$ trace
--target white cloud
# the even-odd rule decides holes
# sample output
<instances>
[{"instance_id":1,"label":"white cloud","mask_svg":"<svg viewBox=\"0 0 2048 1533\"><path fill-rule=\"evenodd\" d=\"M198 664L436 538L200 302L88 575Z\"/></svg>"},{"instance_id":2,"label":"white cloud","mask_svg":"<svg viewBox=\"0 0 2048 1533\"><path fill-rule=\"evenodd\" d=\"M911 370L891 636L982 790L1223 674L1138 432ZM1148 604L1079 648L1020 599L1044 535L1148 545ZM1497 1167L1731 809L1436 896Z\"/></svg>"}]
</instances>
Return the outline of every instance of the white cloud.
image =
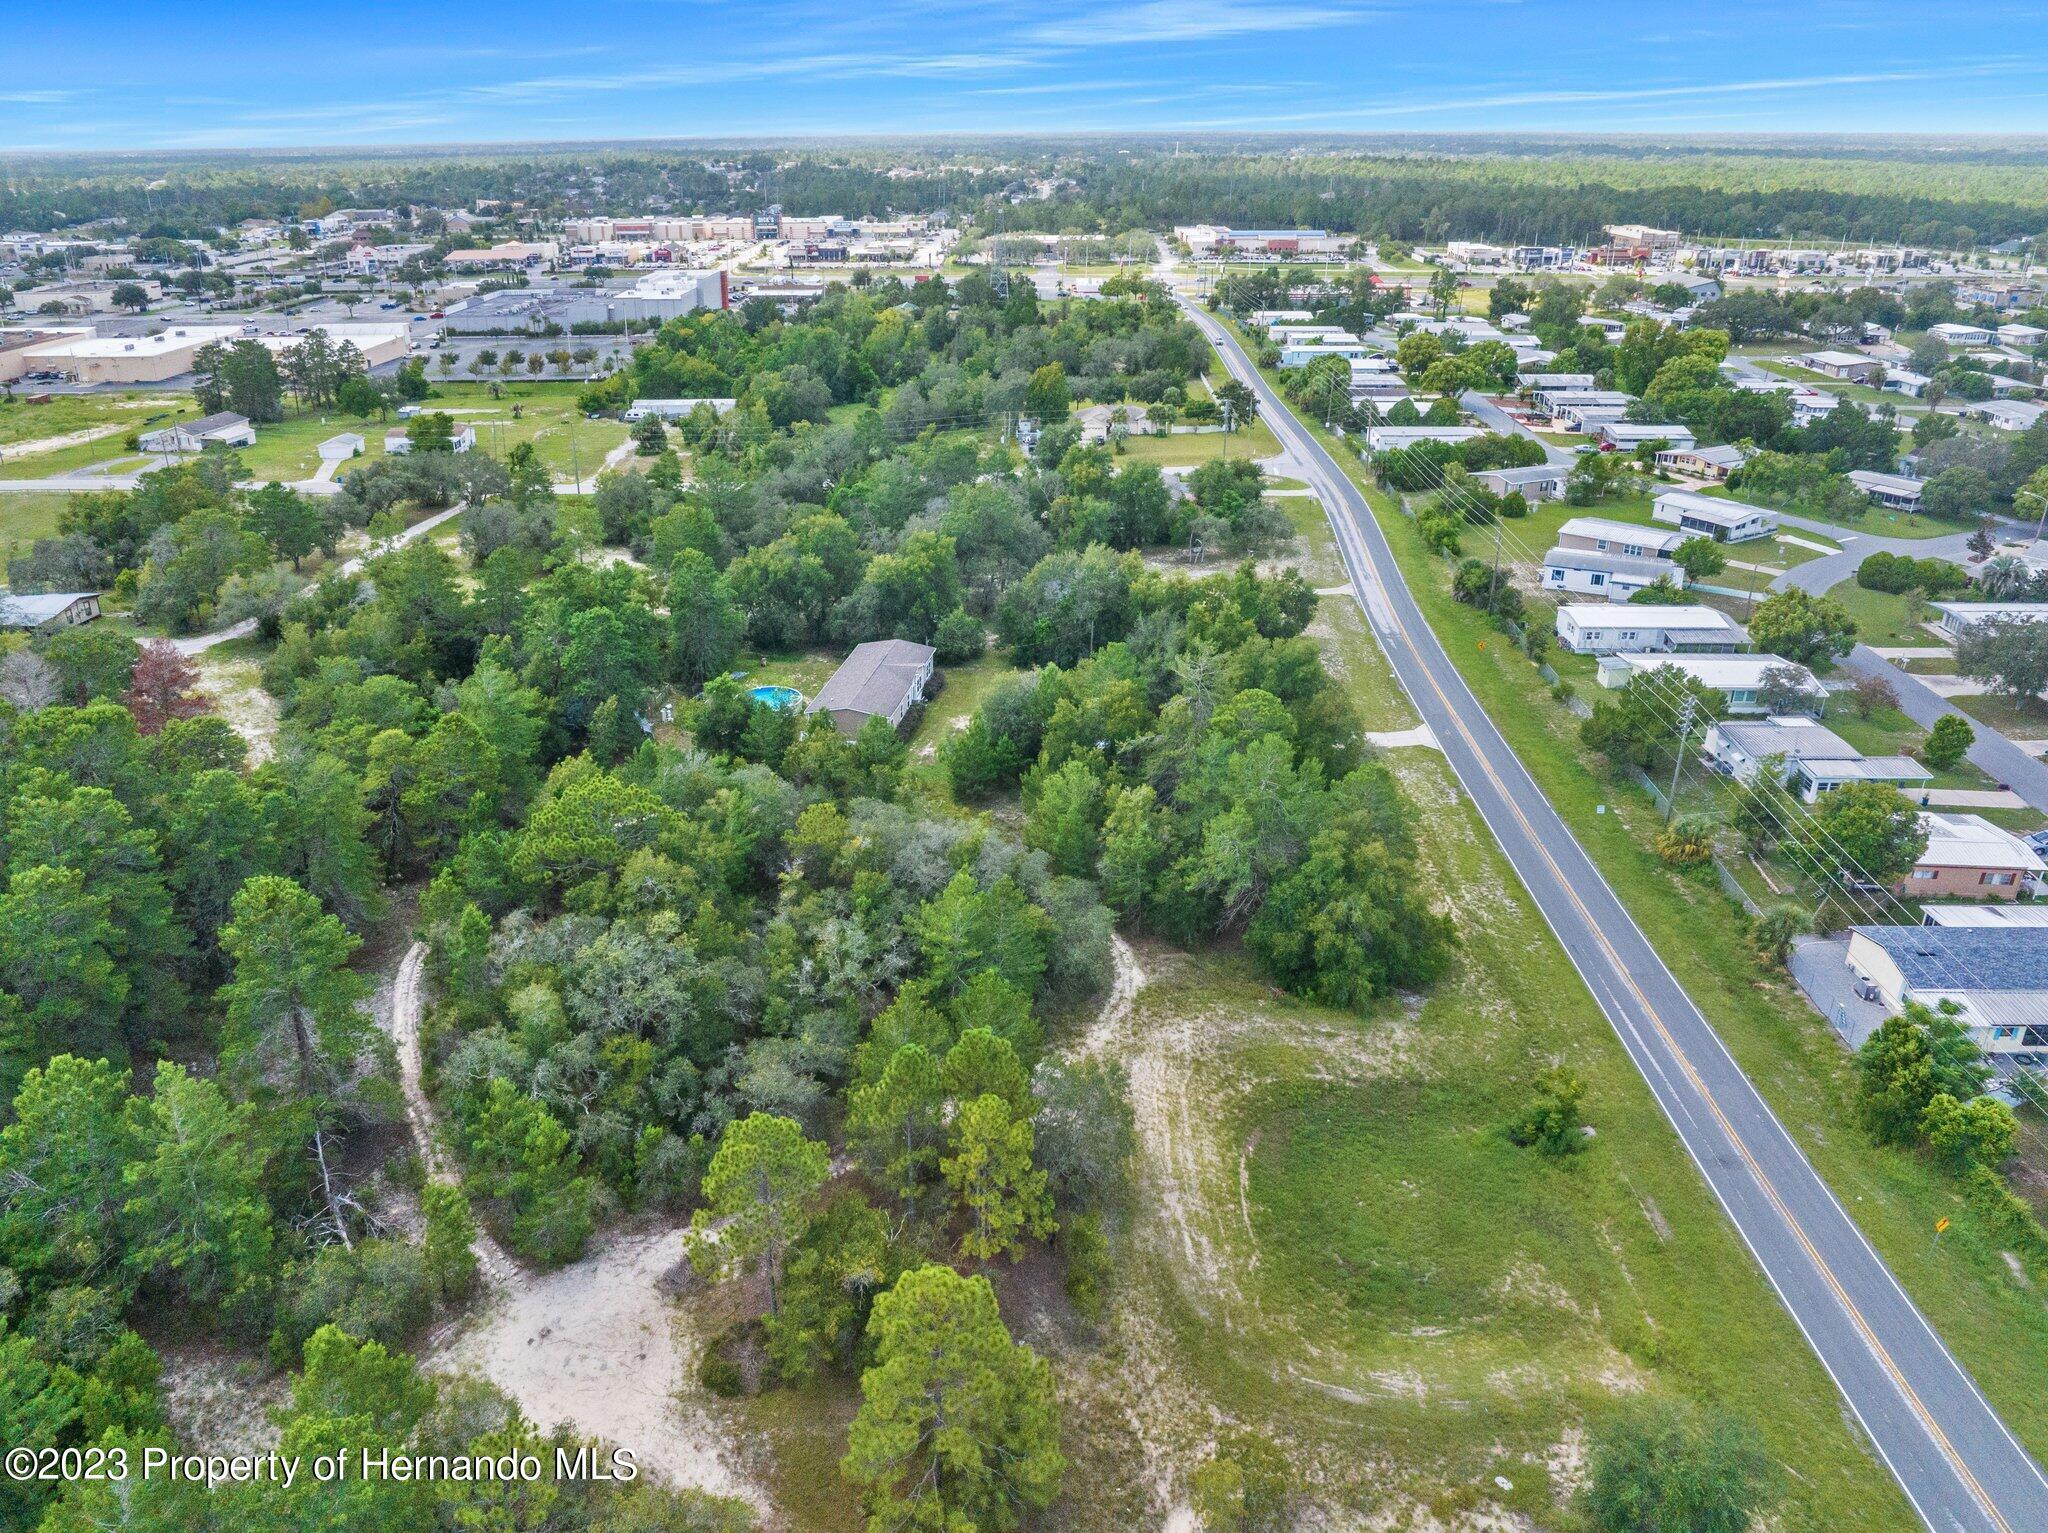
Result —
<instances>
[{"instance_id":1,"label":"white cloud","mask_svg":"<svg viewBox=\"0 0 2048 1533\"><path fill-rule=\"evenodd\" d=\"M1084 13L1027 27L1022 34L1029 40L1053 45L1081 47L1114 43L1122 47L1304 30L1346 24L1371 13L1357 8L1294 4L1267 4L1252 0L1143 0L1133 6L1092 8Z\"/></svg>"}]
</instances>

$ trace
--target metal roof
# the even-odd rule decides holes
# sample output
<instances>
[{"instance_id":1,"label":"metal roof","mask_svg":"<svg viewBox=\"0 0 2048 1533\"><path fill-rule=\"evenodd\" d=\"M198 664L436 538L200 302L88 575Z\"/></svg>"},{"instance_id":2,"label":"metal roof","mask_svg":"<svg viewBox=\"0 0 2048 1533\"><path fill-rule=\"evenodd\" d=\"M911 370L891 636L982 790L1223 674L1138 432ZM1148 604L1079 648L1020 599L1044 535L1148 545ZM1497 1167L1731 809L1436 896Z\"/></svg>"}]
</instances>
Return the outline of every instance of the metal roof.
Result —
<instances>
[{"instance_id":1,"label":"metal roof","mask_svg":"<svg viewBox=\"0 0 2048 1533\"><path fill-rule=\"evenodd\" d=\"M34 628L60 615L75 603L94 597L98 593L88 592L46 593L17 595L0 590L0 626L12 628Z\"/></svg>"},{"instance_id":2,"label":"metal roof","mask_svg":"<svg viewBox=\"0 0 2048 1533\"><path fill-rule=\"evenodd\" d=\"M1662 576L1683 575L1672 561L1591 550L1558 546L1551 548L1544 558L1544 568L1582 569L1613 574L1640 575L1652 580Z\"/></svg>"}]
</instances>

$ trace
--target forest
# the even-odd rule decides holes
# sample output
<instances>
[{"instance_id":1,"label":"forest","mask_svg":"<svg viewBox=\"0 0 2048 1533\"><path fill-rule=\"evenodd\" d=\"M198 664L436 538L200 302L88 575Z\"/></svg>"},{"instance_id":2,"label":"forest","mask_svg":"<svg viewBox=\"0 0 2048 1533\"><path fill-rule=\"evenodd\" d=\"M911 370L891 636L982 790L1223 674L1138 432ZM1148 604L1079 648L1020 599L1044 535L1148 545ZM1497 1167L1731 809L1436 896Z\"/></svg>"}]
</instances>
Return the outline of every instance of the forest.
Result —
<instances>
[{"instance_id":1,"label":"forest","mask_svg":"<svg viewBox=\"0 0 2048 1533\"><path fill-rule=\"evenodd\" d=\"M273 1419L286 1448L373 1444L452 1454L571 1448L485 1382L421 1370L407 1351L474 1300L485 1249L539 1270L575 1260L608 1230L688 1222L697 1270L761 1297L703 1362L714 1393L833 1379L859 1396L840 1471L875 1519L1011 1521L1061 1493L1061 1430L1049 1362L1010 1336L989 1277L1025 1255L1049 1263L1078 1313L1097 1313L1114 1275L1132 1135L1120 1076L1051 1049L1107 988L1118 925L1192 944L1237 943L1276 985L1346 1008L1431 981L1450 958L1451 928L1400 877L1411 815L1305 635L1316 597L1296 572L1166 570L1155 556L1193 539L1249 556L1289 534L1251 463L1212 463L1177 484L1067 420L1074 401L1190 401L1207 356L1165 296L1140 281L1101 302L1050 304L976 280L836 290L798 322L763 308L676 321L637 355L631 388L729 392L734 411L691 418L583 504L559 496L529 451L458 458L423 433L409 456L365 465L318 506L281 485L252 489L221 450L80 503L26 562L54 576L87 569L146 627L198 633L247 617L281 726L260 755L209 705L192 662L165 641L107 622L14 644L0 660L0 1101L0 1337L11 1443L140 1452L175 1440L159 1346L201 1339L292 1377ZM9 1526L194 1526L725 1528L745 1509L692 1492L580 1482L491 1491L454 1482L152 1487L129 1501L102 1483L13 1483L0 1492ZM731 674L754 653L902 638L1010 674L936 760L918 760L882 718L855 734L750 695ZM429 947L422 1076L457 1176L434 1176L408 1138L393 1041L372 1002L382 952L415 932ZM406 522L460 504L459 533L404 540ZM940 1418L973 1422L972 1448L933 1448ZM1028 455L1004 424L1022 412L1040 426Z\"/></svg>"},{"instance_id":2,"label":"forest","mask_svg":"<svg viewBox=\"0 0 2048 1533\"><path fill-rule=\"evenodd\" d=\"M1314 136L1305 142L1142 142L1112 149L1091 140L908 146L697 149L627 146L538 151L397 151L379 156L23 157L0 164L0 226L49 230L85 221L67 210L85 205L143 232L197 238L247 217L287 218L335 206L467 207L478 199L517 200L542 218L584 212L640 213L654 207L749 213L774 204L791 213L867 217L945 209L961 224L1094 235L1204 221L1251 227L1314 226L1403 241L1473 238L1536 243L1593 243L1608 222L1638 222L1726 239L1848 240L1964 249L2048 233L2048 173L2034 157L1979 144L1945 145L1905 139L1847 150L1827 143L1649 145L1596 141ZM1025 176L1055 183L1049 200L1014 203Z\"/></svg>"}]
</instances>

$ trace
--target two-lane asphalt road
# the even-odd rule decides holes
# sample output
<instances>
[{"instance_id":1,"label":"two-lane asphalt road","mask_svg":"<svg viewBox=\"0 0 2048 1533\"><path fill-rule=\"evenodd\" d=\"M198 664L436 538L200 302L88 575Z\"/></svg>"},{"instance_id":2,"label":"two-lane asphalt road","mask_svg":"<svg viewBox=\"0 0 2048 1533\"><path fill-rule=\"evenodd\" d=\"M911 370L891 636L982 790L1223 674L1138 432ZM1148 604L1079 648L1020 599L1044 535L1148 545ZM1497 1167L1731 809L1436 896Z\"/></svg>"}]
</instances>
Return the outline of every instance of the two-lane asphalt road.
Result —
<instances>
[{"instance_id":1,"label":"two-lane asphalt road","mask_svg":"<svg viewBox=\"0 0 2048 1533\"><path fill-rule=\"evenodd\" d=\"M1388 544L1358 490L1252 366L1232 336L1192 303L1188 312L1222 351L1229 369L1257 392L1265 418L1328 508L1356 593L1393 667L1460 779L1759 1264L1922 1518L1934 1529L2027 1533L2048 1528L2048 1482L1956 1361L1749 1081L1467 688L1401 579Z\"/></svg>"}]
</instances>

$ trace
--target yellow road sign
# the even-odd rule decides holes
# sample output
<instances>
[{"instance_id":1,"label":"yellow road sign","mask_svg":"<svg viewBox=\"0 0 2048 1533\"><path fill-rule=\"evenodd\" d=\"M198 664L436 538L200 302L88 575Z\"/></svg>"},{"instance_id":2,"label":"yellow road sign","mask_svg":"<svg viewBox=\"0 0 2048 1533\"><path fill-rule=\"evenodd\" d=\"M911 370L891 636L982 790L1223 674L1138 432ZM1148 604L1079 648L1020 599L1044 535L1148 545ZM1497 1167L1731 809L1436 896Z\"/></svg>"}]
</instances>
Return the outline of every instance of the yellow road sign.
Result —
<instances>
[{"instance_id":1,"label":"yellow road sign","mask_svg":"<svg viewBox=\"0 0 2048 1533\"><path fill-rule=\"evenodd\" d=\"M1938 1219L1935 1226L1935 1230L1937 1234L1944 1232L1950 1225L1950 1219L1945 1216Z\"/></svg>"}]
</instances>

